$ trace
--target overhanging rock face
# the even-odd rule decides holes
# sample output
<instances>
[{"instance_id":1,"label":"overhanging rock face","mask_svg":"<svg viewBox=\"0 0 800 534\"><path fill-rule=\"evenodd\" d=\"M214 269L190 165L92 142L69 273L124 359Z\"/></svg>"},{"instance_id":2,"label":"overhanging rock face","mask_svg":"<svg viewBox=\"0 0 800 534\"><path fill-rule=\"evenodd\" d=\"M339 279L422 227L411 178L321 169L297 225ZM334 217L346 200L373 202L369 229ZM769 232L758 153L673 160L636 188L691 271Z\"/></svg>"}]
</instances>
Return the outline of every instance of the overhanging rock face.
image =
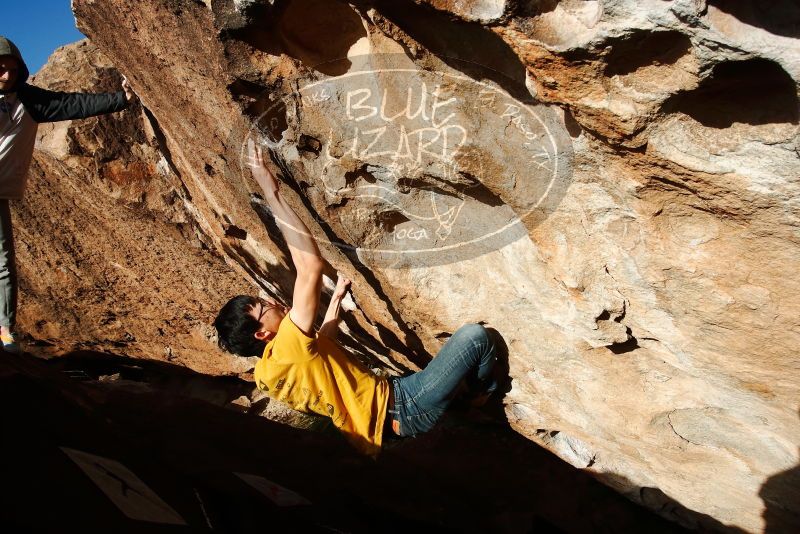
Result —
<instances>
[{"instance_id":1,"label":"overhanging rock face","mask_svg":"<svg viewBox=\"0 0 800 534\"><path fill-rule=\"evenodd\" d=\"M208 318L229 295L250 291L250 285L233 265L227 265L196 221L192 200L170 161L170 155L158 126L146 110L135 104L126 112L84 120L41 125L25 200L14 204L16 252L20 278L22 331L38 340L36 351L61 353L80 348L175 362L212 375L244 371L248 363L239 358L222 356L212 350L214 332ZM119 89L120 75L107 58L86 40L59 49L36 75L33 84L59 91L110 91Z\"/></svg>"},{"instance_id":2,"label":"overhanging rock face","mask_svg":"<svg viewBox=\"0 0 800 534\"><path fill-rule=\"evenodd\" d=\"M270 2L145 0L139 2L74 0L79 27L132 83L153 125L192 228L243 277L284 301L289 298L292 274L285 249L243 166L243 144L250 136L269 146L290 201L319 238L332 265L354 279L355 310L348 321L348 343L374 362L398 370L422 366L448 335L465 322L483 321L498 331L508 348L511 384L504 401L513 428L634 498L689 526L704 525L704 516L750 531L788 527L797 517L798 412L800 325L799 222L798 91L800 60L797 8L789 1L771 3L710 1L354 2L299 0Z\"/></svg>"}]
</instances>

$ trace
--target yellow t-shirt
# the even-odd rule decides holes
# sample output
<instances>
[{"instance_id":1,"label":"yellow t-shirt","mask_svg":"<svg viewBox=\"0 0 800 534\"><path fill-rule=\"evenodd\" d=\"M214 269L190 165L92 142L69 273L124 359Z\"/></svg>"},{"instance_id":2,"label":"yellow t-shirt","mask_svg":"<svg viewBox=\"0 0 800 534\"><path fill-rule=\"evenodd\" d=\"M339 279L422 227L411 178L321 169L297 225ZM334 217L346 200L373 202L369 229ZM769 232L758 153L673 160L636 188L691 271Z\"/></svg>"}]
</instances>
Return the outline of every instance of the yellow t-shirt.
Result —
<instances>
[{"instance_id":1,"label":"yellow t-shirt","mask_svg":"<svg viewBox=\"0 0 800 534\"><path fill-rule=\"evenodd\" d=\"M388 380L378 377L347 353L334 341L324 335L309 337L296 326L287 314L282 321L275 336L266 346L262 357L256 365L254 375L257 386L268 393L270 397L286 403L296 410L330 417L333 422L356 448L369 455L376 455L381 449L383 424L385 419L389 392Z\"/></svg>"}]
</instances>

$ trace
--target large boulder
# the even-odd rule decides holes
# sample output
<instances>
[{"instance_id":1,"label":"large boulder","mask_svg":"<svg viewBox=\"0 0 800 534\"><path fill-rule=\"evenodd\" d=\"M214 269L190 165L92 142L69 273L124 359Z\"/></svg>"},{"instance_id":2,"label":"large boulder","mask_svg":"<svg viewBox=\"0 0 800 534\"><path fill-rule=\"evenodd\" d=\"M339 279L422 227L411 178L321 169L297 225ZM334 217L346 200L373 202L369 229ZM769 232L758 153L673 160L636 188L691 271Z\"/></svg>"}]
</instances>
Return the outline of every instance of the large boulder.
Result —
<instances>
[{"instance_id":1,"label":"large boulder","mask_svg":"<svg viewBox=\"0 0 800 534\"><path fill-rule=\"evenodd\" d=\"M798 81L800 77L798 10L793 2L660 1L634 2L630 0L493 2L292 0L286 1L73 0L79 27L132 84L142 100L143 135L129 154L100 162L106 189L132 202L132 192L148 192L139 203L163 220L179 218L192 231L172 232L176 244L142 247L142 259L162 247L206 274L223 258L232 271L223 277L200 274L171 278L171 291L191 291L198 277L207 295L187 331L201 332L226 294L248 285L288 302L293 276L285 247L244 166L243 145L251 137L269 146L287 197L315 234L332 265L354 279L354 309L347 319L345 343L371 364L394 373L422 367L461 323L481 321L497 330L508 349L510 385L504 399L508 421L519 432L642 503L688 526L707 526L706 518L750 531L787 528L798 518L797 473L800 422L797 410L800 297L798 230ZM79 129L70 142L42 139L60 158L91 157L102 149ZM154 338L153 326L176 312L160 309L142 320L137 342ZM213 337L202 335L195 354L234 366L213 351ZM141 298L155 299L152 283L141 285ZM181 209L159 199L170 189ZM74 309L92 305L75 294Z\"/></svg>"},{"instance_id":2,"label":"large boulder","mask_svg":"<svg viewBox=\"0 0 800 534\"><path fill-rule=\"evenodd\" d=\"M34 338L31 351L44 355L84 348L174 362L211 374L241 373L250 368L246 360L213 352L215 335L208 319L232 293L245 293L254 290L236 266L227 264L202 231L191 214L192 203L173 166L163 140L163 134L140 106L134 105L125 112L79 121L67 121L40 126L27 192L24 200L12 206L21 289L20 323L24 332ZM57 50L31 83L57 91L119 91L121 77L105 56L86 40Z\"/></svg>"}]
</instances>

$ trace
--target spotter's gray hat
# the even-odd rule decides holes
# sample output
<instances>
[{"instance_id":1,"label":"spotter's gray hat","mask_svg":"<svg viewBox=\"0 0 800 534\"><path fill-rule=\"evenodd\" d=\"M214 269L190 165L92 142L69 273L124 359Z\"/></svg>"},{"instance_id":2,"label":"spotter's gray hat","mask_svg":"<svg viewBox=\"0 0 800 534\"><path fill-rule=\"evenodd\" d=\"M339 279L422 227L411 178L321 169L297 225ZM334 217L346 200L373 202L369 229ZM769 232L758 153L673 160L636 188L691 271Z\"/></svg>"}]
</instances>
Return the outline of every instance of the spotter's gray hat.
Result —
<instances>
[{"instance_id":1,"label":"spotter's gray hat","mask_svg":"<svg viewBox=\"0 0 800 534\"><path fill-rule=\"evenodd\" d=\"M19 72L17 82L15 88L26 82L29 76L29 71L25 63L19 50L12 41L0 35L0 56L13 56L19 61Z\"/></svg>"}]
</instances>

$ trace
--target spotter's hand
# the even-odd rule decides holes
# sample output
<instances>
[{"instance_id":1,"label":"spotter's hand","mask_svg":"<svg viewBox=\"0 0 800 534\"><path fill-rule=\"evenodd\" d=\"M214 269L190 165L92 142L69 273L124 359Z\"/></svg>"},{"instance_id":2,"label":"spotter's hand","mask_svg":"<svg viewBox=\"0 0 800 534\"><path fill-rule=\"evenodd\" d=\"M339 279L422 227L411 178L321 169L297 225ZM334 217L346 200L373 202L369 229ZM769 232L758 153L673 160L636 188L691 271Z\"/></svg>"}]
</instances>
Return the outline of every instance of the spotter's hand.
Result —
<instances>
[{"instance_id":1,"label":"spotter's hand","mask_svg":"<svg viewBox=\"0 0 800 534\"><path fill-rule=\"evenodd\" d=\"M135 94L127 78L123 74L121 86L125 94L126 101L130 103L135 98Z\"/></svg>"}]
</instances>

